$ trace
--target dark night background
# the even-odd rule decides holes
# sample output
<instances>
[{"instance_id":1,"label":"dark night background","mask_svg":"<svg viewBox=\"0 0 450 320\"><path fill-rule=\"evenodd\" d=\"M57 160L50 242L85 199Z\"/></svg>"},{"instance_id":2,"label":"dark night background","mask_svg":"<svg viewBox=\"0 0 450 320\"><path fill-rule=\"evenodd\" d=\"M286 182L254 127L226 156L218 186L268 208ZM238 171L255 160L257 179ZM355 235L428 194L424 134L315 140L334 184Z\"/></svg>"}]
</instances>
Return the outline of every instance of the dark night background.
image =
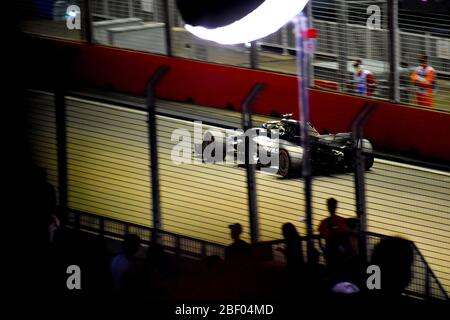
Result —
<instances>
[{"instance_id":1,"label":"dark night background","mask_svg":"<svg viewBox=\"0 0 450 320\"><path fill-rule=\"evenodd\" d=\"M3 137L2 141L3 171L4 190L3 215L6 219L2 220L4 243L4 253L2 261L7 270L2 273L2 283L7 285L2 290L7 300L11 300L16 314L22 312L38 314L43 308L47 318L66 318L67 314L77 311L76 298L66 302L73 307L66 309L63 314L59 309L65 307L58 301L48 299L46 292L46 285L39 276L40 272L40 252L34 241L32 205L27 199L33 198L35 191L32 187L30 174L31 162L26 136L27 126L25 119L24 93L28 79L32 77L40 77L44 83L51 73L43 74L36 71L40 63L40 55L36 52L30 52L27 47L25 38L18 30L15 3L9 2L2 5L2 51L3 55L2 76L2 133ZM425 19L431 19L432 13L450 14L450 0L430 0L426 3L419 0L400 1L400 9L404 12L422 13ZM193 5L186 14L193 21L200 21L214 27L214 23L195 14L192 10L199 8ZM218 20L217 24L225 24L229 21L221 13L213 18ZM153 319L151 307L147 307L144 313L144 319ZM110 301L105 310L112 311L114 306ZM260 0L249 5L248 9L260 4ZM240 0L228 0L228 4L240 3ZM198 0L201 5L212 0ZM329 12L330 18L335 16L333 12ZM35 304L39 304L39 309L35 309ZM177 2L187 2L179 0Z\"/></svg>"}]
</instances>

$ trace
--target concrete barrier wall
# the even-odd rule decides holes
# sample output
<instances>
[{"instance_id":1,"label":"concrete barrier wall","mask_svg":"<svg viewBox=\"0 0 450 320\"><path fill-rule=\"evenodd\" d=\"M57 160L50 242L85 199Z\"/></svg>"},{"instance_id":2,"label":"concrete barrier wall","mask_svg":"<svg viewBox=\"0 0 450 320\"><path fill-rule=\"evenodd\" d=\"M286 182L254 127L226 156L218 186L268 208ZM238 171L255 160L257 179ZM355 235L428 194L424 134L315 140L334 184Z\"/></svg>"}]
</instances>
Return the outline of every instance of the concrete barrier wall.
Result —
<instances>
[{"instance_id":1,"label":"concrete barrier wall","mask_svg":"<svg viewBox=\"0 0 450 320\"><path fill-rule=\"evenodd\" d=\"M167 54L167 49L165 37L165 23L146 23L146 24L135 26L126 26L107 29L108 39L108 44L116 47L159 54Z\"/></svg>"},{"instance_id":2,"label":"concrete barrier wall","mask_svg":"<svg viewBox=\"0 0 450 320\"><path fill-rule=\"evenodd\" d=\"M72 53L66 57L67 72L75 83L113 89L127 93L144 96L147 82L154 71L161 65L168 65L171 71L161 82L156 91L158 97L176 101L192 101L197 104L218 108L228 108L232 106L238 111L243 100L254 85L259 82L267 84L267 88L255 102L253 109L255 113L266 115L280 115L284 113L293 112L298 117L297 78L293 76L213 64L129 51L109 47L46 39L34 39L33 45L39 48L42 62L35 68L45 68L32 73L38 81L42 81L40 75L54 65L54 55L68 50ZM311 120L319 131L341 132L350 130L351 123L358 112L367 102L376 102L378 108L366 125L365 134L376 146L399 151L413 151L422 156L450 161L450 114L422 108L407 106L318 90L310 90L311 104Z\"/></svg>"},{"instance_id":3,"label":"concrete barrier wall","mask_svg":"<svg viewBox=\"0 0 450 320\"><path fill-rule=\"evenodd\" d=\"M97 21L92 23L93 27L93 37L94 41L100 44L108 44L108 37L107 30L113 28L120 27L124 27L140 25L144 22L138 18L125 18L123 19L118 19L101 21Z\"/></svg>"}]
</instances>

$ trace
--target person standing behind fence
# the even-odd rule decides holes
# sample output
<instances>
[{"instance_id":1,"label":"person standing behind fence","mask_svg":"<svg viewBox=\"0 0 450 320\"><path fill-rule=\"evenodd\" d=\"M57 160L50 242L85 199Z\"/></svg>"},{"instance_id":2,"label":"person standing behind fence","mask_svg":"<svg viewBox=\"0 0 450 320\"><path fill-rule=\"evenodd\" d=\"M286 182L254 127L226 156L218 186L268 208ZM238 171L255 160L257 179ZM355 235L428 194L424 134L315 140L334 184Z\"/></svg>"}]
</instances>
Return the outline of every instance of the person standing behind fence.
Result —
<instances>
[{"instance_id":1,"label":"person standing behind fence","mask_svg":"<svg viewBox=\"0 0 450 320\"><path fill-rule=\"evenodd\" d=\"M345 233L350 232L350 230L347 223L347 219L341 217L336 214L337 206L337 200L334 198L328 198L327 201L327 206L330 216L322 220L319 226L319 231L320 235L323 239L328 240L337 233Z\"/></svg>"},{"instance_id":2,"label":"person standing behind fence","mask_svg":"<svg viewBox=\"0 0 450 320\"><path fill-rule=\"evenodd\" d=\"M371 264L379 267L381 271L381 291L374 290L377 295L381 295L388 299L401 298L403 290L407 287L412 279L414 256L414 248L412 242L403 238L395 237L389 237L381 240L374 248L371 259Z\"/></svg>"},{"instance_id":3,"label":"person standing behind fence","mask_svg":"<svg viewBox=\"0 0 450 320\"><path fill-rule=\"evenodd\" d=\"M300 236L297 231L295 226L291 223L285 223L282 227L283 236L285 240L285 248L281 251L284 253L286 261L287 269L290 274L294 274L299 272L304 263L303 255L302 244Z\"/></svg>"},{"instance_id":4,"label":"person standing behind fence","mask_svg":"<svg viewBox=\"0 0 450 320\"><path fill-rule=\"evenodd\" d=\"M372 96L374 91L377 87L377 83L373 74L371 71L363 69L362 66L362 60L358 59L354 61L353 66L355 71L354 74L354 89L356 93L367 96Z\"/></svg>"},{"instance_id":5,"label":"person standing behind fence","mask_svg":"<svg viewBox=\"0 0 450 320\"><path fill-rule=\"evenodd\" d=\"M251 254L251 246L245 241L240 238L242 231L242 227L240 223L230 224L229 227L231 231L231 236L233 243L226 247L225 252L225 259L229 262L233 263L238 262L236 263L246 262L250 258Z\"/></svg>"},{"instance_id":6,"label":"person standing behind fence","mask_svg":"<svg viewBox=\"0 0 450 320\"><path fill-rule=\"evenodd\" d=\"M418 105L426 107L433 107L433 92L435 88L436 82L436 76L434 68L428 65L428 58L426 55L422 55L420 59L420 65L416 69L411 75L411 81L416 90L416 100Z\"/></svg>"},{"instance_id":7,"label":"person standing behind fence","mask_svg":"<svg viewBox=\"0 0 450 320\"><path fill-rule=\"evenodd\" d=\"M330 245L336 237L337 237L341 234L350 232L350 229L345 218L341 217L336 214L337 204L337 200L334 198L328 198L327 201L327 207L330 214L328 218L323 219L320 224L318 230L320 234L321 238L320 245L325 255L327 261L330 253ZM325 244L324 246L321 239L325 240Z\"/></svg>"},{"instance_id":8,"label":"person standing behind fence","mask_svg":"<svg viewBox=\"0 0 450 320\"><path fill-rule=\"evenodd\" d=\"M115 256L112 260L110 265L113 284L116 295L125 297L134 296L140 294L141 284L139 278L141 271L136 255L140 247L140 239L137 235L131 234L125 234L122 246L122 253Z\"/></svg>"}]
</instances>

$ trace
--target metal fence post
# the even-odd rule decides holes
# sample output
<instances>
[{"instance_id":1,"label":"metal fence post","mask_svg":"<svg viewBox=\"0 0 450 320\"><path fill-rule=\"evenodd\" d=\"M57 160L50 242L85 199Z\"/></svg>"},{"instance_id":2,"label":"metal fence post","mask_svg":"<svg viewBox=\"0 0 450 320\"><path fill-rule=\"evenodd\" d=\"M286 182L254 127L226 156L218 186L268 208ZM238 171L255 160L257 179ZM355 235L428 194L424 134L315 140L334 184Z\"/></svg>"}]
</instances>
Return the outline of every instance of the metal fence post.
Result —
<instances>
[{"instance_id":1,"label":"metal fence post","mask_svg":"<svg viewBox=\"0 0 450 320\"><path fill-rule=\"evenodd\" d=\"M206 242L201 242L201 258L204 259L207 257Z\"/></svg>"},{"instance_id":2,"label":"metal fence post","mask_svg":"<svg viewBox=\"0 0 450 320\"><path fill-rule=\"evenodd\" d=\"M425 44L425 53L428 57L432 56L431 53L431 36L430 32L425 32L425 38L424 36Z\"/></svg>"},{"instance_id":3,"label":"metal fence post","mask_svg":"<svg viewBox=\"0 0 450 320\"><path fill-rule=\"evenodd\" d=\"M110 13L109 14L109 9L108 0L103 0L102 2L103 12L104 16L108 17Z\"/></svg>"},{"instance_id":4,"label":"metal fence post","mask_svg":"<svg viewBox=\"0 0 450 320\"><path fill-rule=\"evenodd\" d=\"M285 25L281 30L281 41L282 51L282 55L286 56L289 55L287 48L289 45L289 25Z\"/></svg>"},{"instance_id":5,"label":"metal fence post","mask_svg":"<svg viewBox=\"0 0 450 320\"><path fill-rule=\"evenodd\" d=\"M308 89L309 79L309 75L308 58L306 50L306 45L304 37L308 28L308 19L302 11L295 20L296 45L298 77L299 109L301 128L301 144L303 152L302 174L304 181L305 203L307 238L307 250L308 262L313 261L314 248L313 237L312 214L312 173L310 153L309 122L309 93Z\"/></svg>"},{"instance_id":6,"label":"metal fence post","mask_svg":"<svg viewBox=\"0 0 450 320\"><path fill-rule=\"evenodd\" d=\"M365 157L362 152L363 126L375 108L374 105L365 104L360 112L356 117L352 124L352 136L353 144L352 142L355 162L355 166L354 170L355 178L356 199L357 215L360 221L360 233L362 242L361 246L363 250L362 256L368 261L367 226L366 204L365 191Z\"/></svg>"},{"instance_id":7,"label":"metal fence post","mask_svg":"<svg viewBox=\"0 0 450 320\"><path fill-rule=\"evenodd\" d=\"M365 32L365 38L366 36L365 43L365 50L366 52L365 57L368 59L374 59L373 49L372 51L371 49L373 48L372 43L372 30L370 29L366 29Z\"/></svg>"},{"instance_id":8,"label":"metal fence post","mask_svg":"<svg viewBox=\"0 0 450 320\"><path fill-rule=\"evenodd\" d=\"M171 28L170 15L169 4L169 0L164 0L163 3L164 16L165 30L166 50L167 56L172 57L173 55L172 45Z\"/></svg>"},{"instance_id":9,"label":"metal fence post","mask_svg":"<svg viewBox=\"0 0 450 320\"><path fill-rule=\"evenodd\" d=\"M346 91L347 81L347 29L348 18L347 17L347 8L345 0L339 0L337 4L338 19L339 31L338 36L338 40L341 45L338 45L338 71L340 78L340 91Z\"/></svg>"},{"instance_id":10,"label":"metal fence post","mask_svg":"<svg viewBox=\"0 0 450 320\"><path fill-rule=\"evenodd\" d=\"M180 238L181 237L177 236L175 238L175 247L174 249L175 253L176 259L178 262L181 257L181 243Z\"/></svg>"},{"instance_id":11,"label":"metal fence post","mask_svg":"<svg viewBox=\"0 0 450 320\"><path fill-rule=\"evenodd\" d=\"M57 147L57 160L58 182L58 188L59 198L58 196L59 207L61 211L61 217L65 222L67 218L68 200L68 187L67 154L67 137L66 118L65 79L62 70L64 70L62 63L63 58L60 57L58 63L59 67L57 72L54 98L55 108L56 131Z\"/></svg>"},{"instance_id":12,"label":"metal fence post","mask_svg":"<svg viewBox=\"0 0 450 320\"><path fill-rule=\"evenodd\" d=\"M156 86L159 82L169 70L169 66L160 66L151 77L147 85L147 95L146 104L148 112L148 136L150 148L149 147L150 157L151 184L152 196L152 220L153 224L152 241L156 243L158 240L158 231L161 227L160 210L160 200L159 177L158 163L157 146L156 120L155 107L155 90Z\"/></svg>"},{"instance_id":13,"label":"metal fence post","mask_svg":"<svg viewBox=\"0 0 450 320\"><path fill-rule=\"evenodd\" d=\"M309 88L314 86L314 64L313 66L314 55L312 55L308 57L308 65L309 71L308 84ZM308 21L308 28L312 29L313 27L313 20L312 7L312 3L310 0L306 6Z\"/></svg>"},{"instance_id":14,"label":"metal fence post","mask_svg":"<svg viewBox=\"0 0 450 320\"><path fill-rule=\"evenodd\" d=\"M431 296L430 279L430 269L428 265L426 265L425 280L425 295L428 300Z\"/></svg>"},{"instance_id":15,"label":"metal fence post","mask_svg":"<svg viewBox=\"0 0 450 320\"><path fill-rule=\"evenodd\" d=\"M83 2L84 10L84 14L82 14L82 32L83 36L87 43L91 44L92 42L92 19L91 15L90 0L84 0Z\"/></svg>"},{"instance_id":16,"label":"metal fence post","mask_svg":"<svg viewBox=\"0 0 450 320\"><path fill-rule=\"evenodd\" d=\"M99 229L100 236L102 240L105 238L105 227L104 218L103 216L99 216L100 221L99 222L99 227L100 231Z\"/></svg>"},{"instance_id":17,"label":"metal fence post","mask_svg":"<svg viewBox=\"0 0 450 320\"><path fill-rule=\"evenodd\" d=\"M250 44L250 68L253 69L257 69L259 60L258 57L259 56L257 48L257 43L256 41L252 41Z\"/></svg>"},{"instance_id":18,"label":"metal fence post","mask_svg":"<svg viewBox=\"0 0 450 320\"><path fill-rule=\"evenodd\" d=\"M247 181L248 197L249 213L250 227L251 243L254 244L258 242L259 238L258 211L257 213L255 170L256 164L251 164L249 150L250 152L249 143L245 142L245 158ZM248 96L245 99L242 105L242 125L244 132L252 128L252 116L251 105L257 97L265 88L265 84L256 84L252 89Z\"/></svg>"},{"instance_id":19,"label":"metal fence post","mask_svg":"<svg viewBox=\"0 0 450 320\"><path fill-rule=\"evenodd\" d=\"M399 37L398 18L398 0L392 0L388 1L389 5L389 30L390 36L389 40L390 48L389 52L390 72L389 78L390 86L390 100L394 102L399 102L400 100L399 75L398 71L399 61L399 45L400 41Z\"/></svg>"},{"instance_id":20,"label":"metal fence post","mask_svg":"<svg viewBox=\"0 0 450 320\"><path fill-rule=\"evenodd\" d=\"M130 18L134 17L135 13L134 15L134 11L133 0L128 0L128 10L129 16Z\"/></svg>"}]
</instances>

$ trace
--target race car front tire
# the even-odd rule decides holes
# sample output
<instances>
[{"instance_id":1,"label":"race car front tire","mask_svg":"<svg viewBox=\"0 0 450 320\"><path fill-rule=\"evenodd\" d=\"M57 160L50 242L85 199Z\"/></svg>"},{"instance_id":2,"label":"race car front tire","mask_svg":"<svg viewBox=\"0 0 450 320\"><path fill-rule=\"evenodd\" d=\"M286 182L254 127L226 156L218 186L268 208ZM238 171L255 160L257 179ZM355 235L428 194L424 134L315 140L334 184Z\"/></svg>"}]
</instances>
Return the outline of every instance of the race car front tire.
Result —
<instances>
[{"instance_id":1,"label":"race car front tire","mask_svg":"<svg viewBox=\"0 0 450 320\"><path fill-rule=\"evenodd\" d=\"M283 177L288 177L291 173L292 175L292 163L289 154L286 150L282 149L281 149L279 153L279 165L278 174L282 176Z\"/></svg>"}]
</instances>

